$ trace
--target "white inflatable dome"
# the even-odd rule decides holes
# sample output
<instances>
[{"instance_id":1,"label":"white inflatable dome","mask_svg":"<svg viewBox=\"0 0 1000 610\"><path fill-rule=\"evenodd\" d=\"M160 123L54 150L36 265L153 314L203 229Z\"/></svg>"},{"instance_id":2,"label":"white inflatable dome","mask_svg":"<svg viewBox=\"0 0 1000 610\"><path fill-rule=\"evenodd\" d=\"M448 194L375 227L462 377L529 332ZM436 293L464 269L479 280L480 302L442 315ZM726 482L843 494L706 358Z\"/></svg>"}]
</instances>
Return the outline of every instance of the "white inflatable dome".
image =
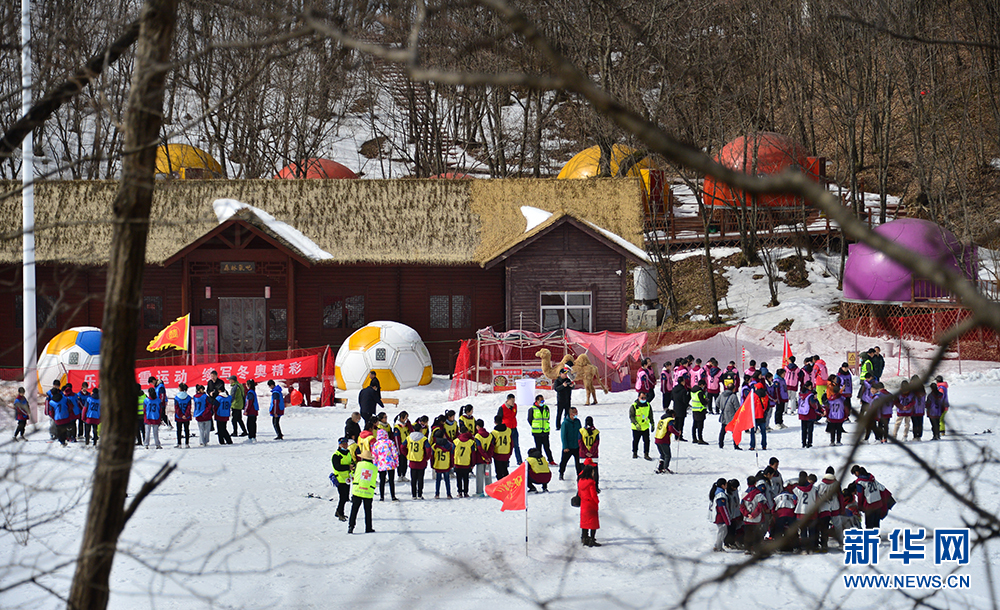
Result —
<instances>
[{"instance_id":1,"label":"white inflatable dome","mask_svg":"<svg viewBox=\"0 0 1000 610\"><path fill-rule=\"evenodd\" d=\"M377 321L355 331L342 345L338 351L335 362L335 372L337 387L342 390L360 389L366 385L370 371L375 372L383 391L392 391L431 383L432 377L432 363L428 350L415 330L401 323L388 321Z\"/></svg>"},{"instance_id":2,"label":"white inflatable dome","mask_svg":"<svg viewBox=\"0 0 1000 610\"><path fill-rule=\"evenodd\" d=\"M46 346L38 360L37 365L39 390L45 392L50 388L53 381L58 379L64 385L66 381L68 370L96 370L100 368L100 354L101 330L95 327L83 326L68 329L57 334Z\"/></svg>"}]
</instances>

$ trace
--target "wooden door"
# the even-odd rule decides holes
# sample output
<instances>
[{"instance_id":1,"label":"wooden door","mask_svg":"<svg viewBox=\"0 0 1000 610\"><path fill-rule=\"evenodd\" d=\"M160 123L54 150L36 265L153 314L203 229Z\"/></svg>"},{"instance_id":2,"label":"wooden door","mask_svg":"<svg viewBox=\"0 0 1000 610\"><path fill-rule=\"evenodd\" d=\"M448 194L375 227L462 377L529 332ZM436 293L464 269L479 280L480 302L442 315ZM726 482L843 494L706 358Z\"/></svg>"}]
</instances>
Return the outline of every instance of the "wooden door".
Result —
<instances>
[{"instance_id":1,"label":"wooden door","mask_svg":"<svg viewBox=\"0 0 1000 610\"><path fill-rule=\"evenodd\" d=\"M258 353L266 351L266 310L264 298L219 298L219 344L220 352L224 354L249 353Z\"/></svg>"},{"instance_id":2,"label":"wooden door","mask_svg":"<svg viewBox=\"0 0 1000 610\"><path fill-rule=\"evenodd\" d=\"M218 358L218 330L217 326L191 326L192 339L191 344L192 365L196 364L210 362L216 362Z\"/></svg>"}]
</instances>

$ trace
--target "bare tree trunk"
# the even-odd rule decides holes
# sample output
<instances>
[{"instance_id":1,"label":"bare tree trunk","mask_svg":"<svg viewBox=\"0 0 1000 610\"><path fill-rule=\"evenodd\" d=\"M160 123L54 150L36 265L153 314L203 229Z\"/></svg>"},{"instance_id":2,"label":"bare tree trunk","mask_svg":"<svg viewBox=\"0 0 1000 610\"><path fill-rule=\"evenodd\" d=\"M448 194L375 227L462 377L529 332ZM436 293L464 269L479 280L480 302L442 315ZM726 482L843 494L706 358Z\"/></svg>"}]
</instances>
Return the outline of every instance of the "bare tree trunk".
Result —
<instances>
[{"instance_id":1,"label":"bare tree trunk","mask_svg":"<svg viewBox=\"0 0 1000 610\"><path fill-rule=\"evenodd\" d=\"M136 410L134 366L149 218L153 194L156 145L161 125L164 85L175 27L177 0L147 0L142 10L140 31L125 127L125 144L122 179L113 206L115 220L105 300L101 357L102 403L107 417L102 426L102 439L82 544L68 601L69 609L104 609L109 601L109 579L119 536L125 524L125 499L133 456Z\"/></svg>"}]
</instances>

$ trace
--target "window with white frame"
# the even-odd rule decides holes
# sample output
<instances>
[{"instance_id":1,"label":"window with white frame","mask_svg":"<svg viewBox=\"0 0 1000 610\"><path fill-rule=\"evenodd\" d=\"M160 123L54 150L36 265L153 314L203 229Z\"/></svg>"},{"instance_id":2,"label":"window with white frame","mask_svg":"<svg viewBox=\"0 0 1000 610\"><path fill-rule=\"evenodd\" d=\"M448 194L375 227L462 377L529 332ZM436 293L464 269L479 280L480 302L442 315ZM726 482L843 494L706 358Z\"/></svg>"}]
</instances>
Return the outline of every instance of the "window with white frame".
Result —
<instances>
[{"instance_id":1,"label":"window with white frame","mask_svg":"<svg viewBox=\"0 0 1000 610\"><path fill-rule=\"evenodd\" d=\"M541 292L541 332L546 332L561 329L571 329L586 332L592 332L592 294L588 292Z\"/></svg>"}]
</instances>

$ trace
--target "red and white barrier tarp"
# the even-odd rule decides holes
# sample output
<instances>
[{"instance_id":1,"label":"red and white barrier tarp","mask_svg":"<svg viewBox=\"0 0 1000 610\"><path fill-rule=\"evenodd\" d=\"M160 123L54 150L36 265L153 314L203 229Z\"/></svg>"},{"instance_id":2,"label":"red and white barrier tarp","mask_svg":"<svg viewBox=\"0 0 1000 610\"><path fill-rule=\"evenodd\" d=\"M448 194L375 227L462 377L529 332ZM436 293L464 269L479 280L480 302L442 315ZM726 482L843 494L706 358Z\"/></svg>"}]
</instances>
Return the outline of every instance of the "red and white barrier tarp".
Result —
<instances>
[{"instance_id":1,"label":"red and white barrier tarp","mask_svg":"<svg viewBox=\"0 0 1000 610\"><path fill-rule=\"evenodd\" d=\"M317 377L319 365L318 354L284 360L206 363L190 366L177 366L169 365L138 368L135 372L136 381L145 387L149 377L155 377L163 382L167 388L175 388L182 382L192 388L197 384L206 384L213 370L217 371L220 378L226 380L234 374L242 384L248 379L253 379L260 383L270 379L284 380ZM87 382L90 386L99 385L98 370L72 370L67 372L67 380L76 388L81 387L82 382Z\"/></svg>"}]
</instances>

